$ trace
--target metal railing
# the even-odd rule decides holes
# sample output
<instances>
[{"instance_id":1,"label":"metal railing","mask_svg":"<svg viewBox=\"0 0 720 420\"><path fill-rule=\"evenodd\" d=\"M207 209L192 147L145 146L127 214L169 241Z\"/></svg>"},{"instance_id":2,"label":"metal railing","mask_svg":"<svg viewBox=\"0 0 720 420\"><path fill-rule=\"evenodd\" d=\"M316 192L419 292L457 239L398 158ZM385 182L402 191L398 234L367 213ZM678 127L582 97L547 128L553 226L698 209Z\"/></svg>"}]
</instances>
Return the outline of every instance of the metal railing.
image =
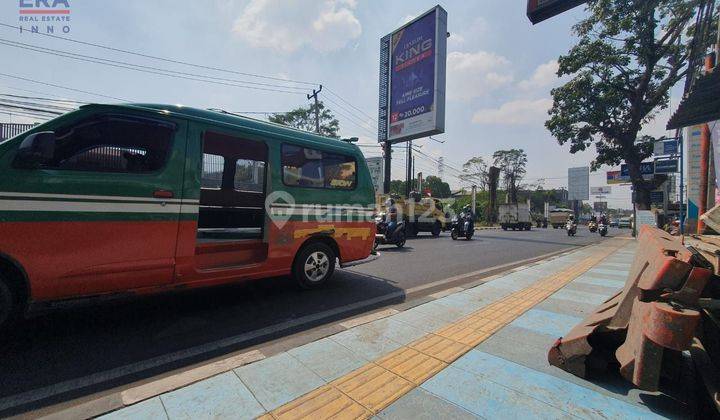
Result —
<instances>
[{"instance_id":1,"label":"metal railing","mask_svg":"<svg viewBox=\"0 0 720 420\"><path fill-rule=\"evenodd\" d=\"M0 123L0 141L8 139L16 136L24 132L29 130L35 126L35 124L30 124L8 123Z\"/></svg>"}]
</instances>

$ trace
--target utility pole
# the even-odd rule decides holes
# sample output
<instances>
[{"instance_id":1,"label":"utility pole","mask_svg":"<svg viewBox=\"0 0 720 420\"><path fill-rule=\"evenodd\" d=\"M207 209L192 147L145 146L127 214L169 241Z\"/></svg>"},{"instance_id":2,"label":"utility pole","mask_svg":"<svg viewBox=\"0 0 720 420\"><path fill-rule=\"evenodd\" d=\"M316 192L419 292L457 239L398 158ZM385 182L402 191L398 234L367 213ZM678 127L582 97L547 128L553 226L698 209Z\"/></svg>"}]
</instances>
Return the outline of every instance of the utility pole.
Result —
<instances>
[{"instance_id":1,"label":"utility pole","mask_svg":"<svg viewBox=\"0 0 720 420\"><path fill-rule=\"evenodd\" d=\"M412 140L406 143L407 150L406 161L406 197L409 198L411 190L411 185L413 177L412 152Z\"/></svg>"},{"instance_id":2,"label":"utility pole","mask_svg":"<svg viewBox=\"0 0 720 420\"><path fill-rule=\"evenodd\" d=\"M444 178L444 156L443 158L442 156L438 158L438 174L440 179L443 180Z\"/></svg>"},{"instance_id":3,"label":"utility pole","mask_svg":"<svg viewBox=\"0 0 720 420\"><path fill-rule=\"evenodd\" d=\"M389 194L390 192L391 177L392 149L391 143L387 141L383 143L384 163L384 171L383 194Z\"/></svg>"},{"instance_id":4,"label":"utility pole","mask_svg":"<svg viewBox=\"0 0 720 420\"><path fill-rule=\"evenodd\" d=\"M312 95L308 94L306 99L311 100L309 99L314 98L315 110L316 133L320 134L319 110L318 98L318 94L322 91L323 87L324 86L320 85L318 90L313 89L313 93Z\"/></svg>"}]
</instances>

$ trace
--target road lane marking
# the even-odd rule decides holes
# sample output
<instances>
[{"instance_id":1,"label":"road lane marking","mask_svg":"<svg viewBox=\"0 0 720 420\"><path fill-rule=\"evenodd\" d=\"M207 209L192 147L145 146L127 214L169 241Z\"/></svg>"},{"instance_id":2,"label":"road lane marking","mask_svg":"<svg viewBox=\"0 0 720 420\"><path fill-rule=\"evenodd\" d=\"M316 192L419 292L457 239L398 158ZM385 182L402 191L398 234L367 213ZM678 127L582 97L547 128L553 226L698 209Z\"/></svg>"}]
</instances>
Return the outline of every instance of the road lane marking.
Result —
<instances>
[{"instance_id":1,"label":"road lane marking","mask_svg":"<svg viewBox=\"0 0 720 420\"><path fill-rule=\"evenodd\" d=\"M307 407L325 406L321 402L342 400L350 410L346 413L334 409L319 409L312 412L313 419L337 418L370 418L427 380L501 329L601 262L605 258L620 249L625 244L617 245L613 244L557 273L541 278L529 286L496 301L446 326L359 368L297 399L270 411L262 418L271 419L299 419L308 415Z\"/></svg>"}]
</instances>

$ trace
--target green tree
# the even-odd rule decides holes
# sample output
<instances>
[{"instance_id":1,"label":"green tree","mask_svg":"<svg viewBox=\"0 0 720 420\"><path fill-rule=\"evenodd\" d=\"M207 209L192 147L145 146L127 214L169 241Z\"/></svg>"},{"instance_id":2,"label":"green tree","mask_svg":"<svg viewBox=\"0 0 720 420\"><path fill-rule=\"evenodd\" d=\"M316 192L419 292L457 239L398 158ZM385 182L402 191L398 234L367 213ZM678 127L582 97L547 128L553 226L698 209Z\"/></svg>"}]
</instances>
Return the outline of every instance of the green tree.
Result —
<instances>
[{"instance_id":1,"label":"green tree","mask_svg":"<svg viewBox=\"0 0 720 420\"><path fill-rule=\"evenodd\" d=\"M286 113L274 114L270 115L268 119L271 122L292 127L309 132L316 132L315 115L315 104L313 103L307 107L299 107ZM323 102L319 100L318 105L320 128L320 134L327 137L338 138L339 122L328 108L326 108Z\"/></svg>"},{"instance_id":2,"label":"green tree","mask_svg":"<svg viewBox=\"0 0 720 420\"><path fill-rule=\"evenodd\" d=\"M396 194L402 196L406 195L405 194L405 188L406 182L402 180L392 180L390 184L390 193L392 194Z\"/></svg>"},{"instance_id":3,"label":"green tree","mask_svg":"<svg viewBox=\"0 0 720 420\"><path fill-rule=\"evenodd\" d=\"M478 186L483 191L487 189L488 177L488 167L483 158L481 157L471 157L463 166L463 173L459 175L459 179Z\"/></svg>"},{"instance_id":4,"label":"green tree","mask_svg":"<svg viewBox=\"0 0 720 420\"><path fill-rule=\"evenodd\" d=\"M518 188L522 180L526 173L527 156L523 149L511 149L509 150L498 150L493 155L494 165L500 169L503 182L508 195L511 202L515 203L518 199Z\"/></svg>"},{"instance_id":5,"label":"green tree","mask_svg":"<svg viewBox=\"0 0 720 420\"><path fill-rule=\"evenodd\" d=\"M429 188L432 193L432 196L438 198L447 198L451 196L451 192L449 184L445 182L443 182L441 178L434 176L427 176L423 184L423 189Z\"/></svg>"},{"instance_id":6,"label":"green tree","mask_svg":"<svg viewBox=\"0 0 720 420\"><path fill-rule=\"evenodd\" d=\"M635 200L639 208L649 208L649 194L662 180L645 181L640 171L641 162L651 156L654 137L638 135L643 126L654 119L658 111L668 106L670 89L688 74L690 61L701 57L713 38L710 30L694 30L699 7L710 7L711 2L707 0L589 0L587 7L590 16L573 26L579 41L567 54L559 58L558 76L572 76L570 81L552 91L554 102L546 126L560 144L570 143L570 153L582 152L594 144L598 154L591 166L595 171L602 165L617 165L623 162L627 163L631 180L636 193Z\"/></svg>"}]
</instances>

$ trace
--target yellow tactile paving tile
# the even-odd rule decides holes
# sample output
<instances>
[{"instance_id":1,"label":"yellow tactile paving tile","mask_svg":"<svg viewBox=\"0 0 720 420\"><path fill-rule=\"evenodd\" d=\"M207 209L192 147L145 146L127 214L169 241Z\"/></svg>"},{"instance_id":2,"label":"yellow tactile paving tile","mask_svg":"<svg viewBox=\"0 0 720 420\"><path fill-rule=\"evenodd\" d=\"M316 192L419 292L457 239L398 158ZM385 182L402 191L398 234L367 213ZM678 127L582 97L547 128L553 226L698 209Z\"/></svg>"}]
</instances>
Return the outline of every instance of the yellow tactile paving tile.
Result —
<instances>
[{"instance_id":1,"label":"yellow tactile paving tile","mask_svg":"<svg viewBox=\"0 0 720 420\"><path fill-rule=\"evenodd\" d=\"M488 338L490 334L465 326L462 324L454 324L436 331L435 334L436 334L467 346L473 347L479 344L487 338Z\"/></svg>"},{"instance_id":2,"label":"yellow tactile paving tile","mask_svg":"<svg viewBox=\"0 0 720 420\"><path fill-rule=\"evenodd\" d=\"M429 356L433 357L446 363L450 363L469 351L471 347L434 334L428 334L428 335L410 344L409 347L419 351Z\"/></svg>"},{"instance_id":3,"label":"yellow tactile paving tile","mask_svg":"<svg viewBox=\"0 0 720 420\"><path fill-rule=\"evenodd\" d=\"M263 420L278 420L307 418L318 419L354 419L369 418L430 378L496 332L602 261L606 257L621 247L614 246L606 248L562 271L548 276L519 291L513 293L401 348L342 377L259 418Z\"/></svg>"},{"instance_id":4,"label":"yellow tactile paving tile","mask_svg":"<svg viewBox=\"0 0 720 420\"><path fill-rule=\"evenodd\" d=\"M395 374L376 364L372 363L365 366L339 379L332 382L331 384L358 403L375 413L387 406L415 387L413 383Z\"/></svg>"},{"instance_id":5,"label":"yellow tactile paving tile","mask_svg":"<svg viewBox=\"0 0 720 420\"><path fill-rule=\"evenodd\" d=\"M326 419L366 419L371 417L372 413L364 407L350 398L346 395L331 386L324 386L271 412L272 417L267 418L267 420L271 418L278 420L311 419L315 420Z\"/></svg>"},{"instance_id":6,"label":"yellow tactile paving tile","mask_svg":"<svg viewBox=\"0 0 720 420\"><path fill-rule=\"evenodd\" d=\"M446 367L448 364L408 347L402 347L376 362L380 366L418 385L433 376L438 372Z\"/></svg>"}]
</instances>

